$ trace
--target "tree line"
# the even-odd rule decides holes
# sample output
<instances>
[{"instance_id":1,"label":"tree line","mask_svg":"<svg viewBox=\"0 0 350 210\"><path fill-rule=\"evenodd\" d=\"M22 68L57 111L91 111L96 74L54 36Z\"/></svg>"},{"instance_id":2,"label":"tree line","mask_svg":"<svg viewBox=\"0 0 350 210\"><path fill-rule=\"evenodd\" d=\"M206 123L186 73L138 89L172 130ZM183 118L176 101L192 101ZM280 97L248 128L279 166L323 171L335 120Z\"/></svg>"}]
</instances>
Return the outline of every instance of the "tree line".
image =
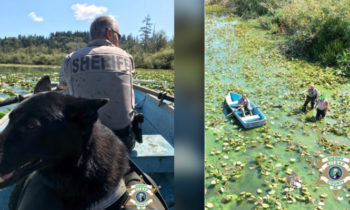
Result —
<instances>
[{"instance_id":1,"label":"tree line","mask_svg":"<svg viewBox=\"0 0 350 210\"><path fill-rule=\"evenodd\" d=\"M33 35L26 36L20 35L17 37L10 37L0 38L0 63L47 65L60 65L66 55L82 47L86 46L90 39L89 36L89 32L74 32L69 31L65 32L57 32L51 33L48 37ZM165 32L152 30L153 23L152 25L150 16L148 14L143 21L144 26L140 28L140 38L131 34L127 35L122 35L119 44L119 46L133 56L137 68L164 69L174 69L174 51L173 40L167 38Z\"/></svg>"}]
</instances>

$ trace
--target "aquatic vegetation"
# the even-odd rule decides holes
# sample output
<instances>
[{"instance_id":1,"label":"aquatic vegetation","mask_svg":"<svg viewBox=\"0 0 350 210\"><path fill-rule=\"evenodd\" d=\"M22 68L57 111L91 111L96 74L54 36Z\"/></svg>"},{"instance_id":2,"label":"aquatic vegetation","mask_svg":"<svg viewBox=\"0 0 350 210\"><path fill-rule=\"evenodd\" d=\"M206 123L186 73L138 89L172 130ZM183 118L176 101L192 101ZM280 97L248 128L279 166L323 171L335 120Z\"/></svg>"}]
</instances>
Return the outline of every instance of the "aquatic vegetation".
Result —
<instances>
[{"instance_id":1,"label":"aquatic vegetation","mask_svg":"<svg viewBox=\"0 0 350 210\"><path fill-rule=\"evenodd\" d=\"M333 150L342 155L350 155L350 83L346 78L338 74L338 68L326 68L300 60L287 58L280 53L279 46L285 41L283 37L273 35L261 29L258 22L254 20L247 21L237 18L216 17L207 15L205 22L206 27L205 42L205 136L206 142L205 153L206 203L216 209L251 209L255 208L290 209L316 209L345 208L350 200L345 189L341 191L336 195L343 198L336 202L329 198L333 196L331 191L325 186L319 186L315 184L320 175L314 164L315 160L329 155ZM224 98L228 91L234 91L240 93L245 93L251 98L267 118L268 122L265 126L251 130L244 130L229 114L224 102ZM305 114L301 109L306 96L298 94L309 86L314 83L320 92L324 93L330 102L330 107L325 120L315 121L315 110L308 110Z\"/></svg>"},{"instance_id":2,"label":"aquatic vegetation","mask_svg":"<svg viewBox=\"0 0 350 210\"><path fill-rule=\"evenodd\" d=\"M0 68L1 75L0 78L0 99L1 101L19 94L25 94L33 91L35 85L40 78L45 75L49 75L52 82L58 83L59 73L59 68L31 68L19 66L8 66L2 65ZM174 70L166 70L136 69L136 73L134 79L134 83L144 86L157 91L162 91L167 93L170 95L174 95ZM8 112L7 108L11 107L13 106L7 106L5 107L0 107L0 112Z\"/></svg>"},{"instance_id":3,"label":"aquatic vegetation","mask_svg":"<svg viewBox=\"0 0 350 210\"><path fill-rule=\"evenodd\" d=\"M349 5L350 0L340 0L336 1L330 0L292 0L294 1L281 0L206 0L206 14L227 15L233 16L237 15L243 18L256 18L261 27L275 34L281 34L286 38L284 43L279 47L282 51L290 56L309 60L320 63L325 66L339 66L338 73L350 77L350 38L348 35L350 32L350 7L343 5Z\"/></svg>"},{"instance_id":4,"label":"aquatic vegetation","mask_svg":"<svg viewBox=\"0 0 350 210\"><path fill-rule=\"evenodd\" d=\"M174 71L172 70L167 70L141 69L137 69L135 74L134 79L135 84L141 85L158 91L163 91L171 95L174 95L174 91L175 87L174 82Z\"/></svg>"}]
</instances>

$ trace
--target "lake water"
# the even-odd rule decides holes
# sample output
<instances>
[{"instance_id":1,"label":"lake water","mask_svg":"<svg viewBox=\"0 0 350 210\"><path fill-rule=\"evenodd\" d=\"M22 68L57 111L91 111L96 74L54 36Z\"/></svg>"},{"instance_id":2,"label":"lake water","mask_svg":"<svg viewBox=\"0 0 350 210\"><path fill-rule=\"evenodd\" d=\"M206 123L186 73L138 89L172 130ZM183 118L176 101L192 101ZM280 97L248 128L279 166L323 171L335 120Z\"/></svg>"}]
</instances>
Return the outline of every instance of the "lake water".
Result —
<instances>
[{"instance_id":1,"label":"lake water","mask_svg":"<svg viewBox=\"0 0 350 210\"><path fill-rule=\"evenodd\" d=\"M42 76L46 75L50 76L52 82L58 82L58 75L59 69L30 68L6 67L0 66L0 101L10 98L14 96L14 95L25 94L32 91L36 83ZM8 105L10 106L0 107L0 112L6 112L10 109L12 109L14 105Z\"/></svg>"}]
</instances>

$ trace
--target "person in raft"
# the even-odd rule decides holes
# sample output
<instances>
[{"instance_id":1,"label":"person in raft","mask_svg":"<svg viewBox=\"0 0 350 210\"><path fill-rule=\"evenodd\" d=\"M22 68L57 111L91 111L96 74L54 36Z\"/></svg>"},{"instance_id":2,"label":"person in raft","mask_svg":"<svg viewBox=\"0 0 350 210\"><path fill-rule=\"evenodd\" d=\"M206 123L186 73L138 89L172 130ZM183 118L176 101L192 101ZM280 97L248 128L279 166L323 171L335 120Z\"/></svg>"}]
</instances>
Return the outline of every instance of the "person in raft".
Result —
<instances>
[{"instance_id":1,"label":"person in raft","mask_svg":"<svg viewBox=\"0 0 350 210\"><path fill-rule=\"evenodd\" d=\"M306 111L306 108L309 102L311 102L311 109L313 109L315 104L316 99L317 99L319 94L318 90L313 86L315 85L311 85L308 89L304 90L300 95L304 93L305 92L309 93L307 95L307 96L306 100L303 106L303 111Z\"/></svg>"},{"instance_id":2,"label":"person in raft","mask_svg":"<svg viewBox=\"0 0 350 210\"><path fill-rule=\"evenodd\" d=\"M321 115L323 119L324 118L327 112L329 104L327 99L326 99L324 95L321 95L319 100L317 101L316 105L317 111L316 116L316 120L318 120Z\"/></svg>"},{"instance_id":3,"label":"person in raft","mask_svg":"<svg viewBox=\"0 0 350 210\"><path fill-rule=\"evenodd\" d=\"M245 94L243 94L241 98L238 101L238 109L242 111L243 117L247 116L245 114L245 110L248 110L250 115L252 115L252 108L250 106L250 102L248 98L247 98Z\"/></svg>"}]
</instances>

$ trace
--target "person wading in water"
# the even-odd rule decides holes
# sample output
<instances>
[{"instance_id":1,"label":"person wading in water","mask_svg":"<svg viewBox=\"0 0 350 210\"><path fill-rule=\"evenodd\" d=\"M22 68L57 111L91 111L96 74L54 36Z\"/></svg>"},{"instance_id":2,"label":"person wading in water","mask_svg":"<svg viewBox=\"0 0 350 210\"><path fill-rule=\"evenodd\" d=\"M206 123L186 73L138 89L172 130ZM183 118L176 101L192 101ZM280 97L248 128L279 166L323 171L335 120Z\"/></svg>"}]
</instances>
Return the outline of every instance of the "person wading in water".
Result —
<instances>
[{"instance_id":1,"label":"person wading in water","mask_svg":"<svg viewBox=\"0 0 350 210\"><path fill-rule=\"evenodd\" d=\"M306 108L309 102L311 102L311 109L313 109L315 104L315 102L319 94L317 89L313 86L315 85L311 85L308 89L304 90L300 95L304 93L304 92L308 92L307 97L302 109L304 110L302 111L306 111Z\"/></svg>"},{"instance_id":2,"label":"person wading in water","mask_svg":"<svg viewBox=\"0 0 350 210\"><path fill-rule=\"evenodd\" d=\"M321 99L317 101L316 105L317 111L316 115L316 119L317 121L320 117L324 118L326 115L328 108L329 104L327 99L326 99L324 95L321 95L320 98Z\"/></svg>"}]
</instances>

